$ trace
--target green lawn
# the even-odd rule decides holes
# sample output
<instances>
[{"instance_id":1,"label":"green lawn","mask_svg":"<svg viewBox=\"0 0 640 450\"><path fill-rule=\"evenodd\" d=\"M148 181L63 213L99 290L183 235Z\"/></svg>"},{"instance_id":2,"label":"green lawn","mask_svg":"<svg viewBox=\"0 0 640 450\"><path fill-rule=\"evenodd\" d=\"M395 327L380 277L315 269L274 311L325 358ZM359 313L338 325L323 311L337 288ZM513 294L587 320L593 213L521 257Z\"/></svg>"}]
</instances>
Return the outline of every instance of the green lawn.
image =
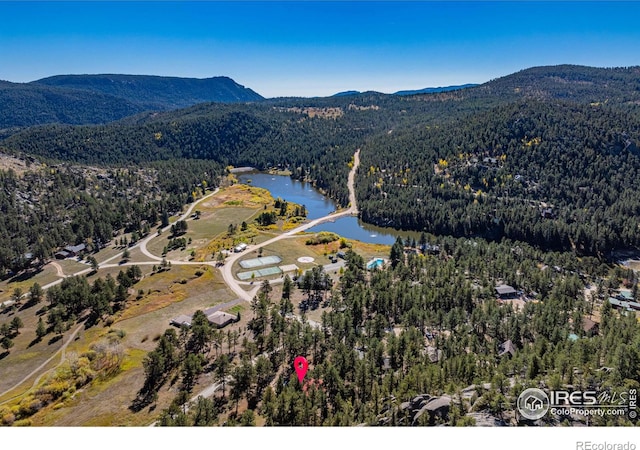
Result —
<instances>
[{"instance_id":1,"label":"green lawn","mask_svg":"<svg viewBox=\"0 0 640 450\"><path fill-rule=\"evenodd\" d=\"M256 208L232 207L217 208L211 212L203 214L199 220L188 220L188 231L182 236L188 240L191 237L192 243L187 245L188 252L171 252L170 257L174 259L184 259L192 249L198 250L198 249L206 246L212 239L221 234L227 232L229 224L234 224L239 226L244 221L249 222L254 215L260 210ZM168 244L170 233L166 232L152 239L146 247L152 254L161 256L164 247Z\"/></svg>"}]
</instances>

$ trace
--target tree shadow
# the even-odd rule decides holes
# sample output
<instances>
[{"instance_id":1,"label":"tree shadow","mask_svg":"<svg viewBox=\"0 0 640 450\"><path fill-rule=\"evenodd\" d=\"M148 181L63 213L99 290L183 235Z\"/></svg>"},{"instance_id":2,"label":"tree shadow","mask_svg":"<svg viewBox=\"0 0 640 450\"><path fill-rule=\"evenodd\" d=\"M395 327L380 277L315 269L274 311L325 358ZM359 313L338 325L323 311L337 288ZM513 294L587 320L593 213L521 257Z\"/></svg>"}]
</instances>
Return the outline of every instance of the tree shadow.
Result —
<instances>
[{"instance_id":1,"label":"tree shadow","mask_svg":"<svg viewBox=\"0 0 640 450\"><path fill-rule=\"evenodd\" d=\"M155 395L149 393L143 394L139 392L138 394L131 404L128 409L133 412L136 413L140 411L146 407L152 404L155 400ZM150 411L155 410L155 404L150 407Z\"/></svg>"},{"instance_id":2,"label":"tree shadow","mask_svg":"<svg viewBox=\"0 0 640 450\"><path fill-rule=\"evenodd\" d=\"M25 270L16 274L12 277L10 278L9 283L16 282L20 282L25 281L30 279L39 273L43 271L43 268L39 267L40 268Z\"/></svg>"},{"instance_id":3,"label":"tree shadow","mask_svg":"<svg viewBox=\"0 0 640 450\"><path fill-rule=\"evenodd\" d=\"M0 360L1 360L7 357L10 353L9 351L6 351L0 354Z\"/></svg>"},{"instance_id":4,"label":"tree shadow","mask_svg":"<svg viewBox=\"0 0 640 450\"><path fill-rule=\"evenodd\" d=\"M61 335L57 335L53 337L48 341L48 345L50 345L62 339L63 336Z\"/></svg>"},{"instance_id":5,"label":"tree shadow","mask_svg":"<svg viewBox=\"0 0 640 450\"><path fill-rule=\"evenodd\" d=\"M19 311L23 311L27 309L37 305L39 303L31 299L30 300L22 305L19 309Z\"/></svg>"},{"instance_id":6,"label":"tree shadow","mask_svg":"<svg viewBox=\"0 0 640 450\"><path fill-rule=\"evenodd\" d=\"M29 348L33 346L42 341L42 338L37 337L31 341L27 346L27 348Z\"/></svg>"}]
</instances>

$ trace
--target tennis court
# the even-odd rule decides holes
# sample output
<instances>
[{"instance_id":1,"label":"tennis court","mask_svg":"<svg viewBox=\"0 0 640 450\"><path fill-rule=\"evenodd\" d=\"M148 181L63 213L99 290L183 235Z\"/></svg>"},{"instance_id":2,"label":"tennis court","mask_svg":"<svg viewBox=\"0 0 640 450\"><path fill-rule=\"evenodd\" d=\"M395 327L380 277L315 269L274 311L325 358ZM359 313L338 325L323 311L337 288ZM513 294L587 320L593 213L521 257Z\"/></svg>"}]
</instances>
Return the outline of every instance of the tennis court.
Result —
<instances>
[{"instance_id":1,"label":"tennis court","mask_svg":"<svg viewBox=\"0 0 640 450\"><path fill-rule=\"evenodd\" d=\"M268 265L277 264L282 261L280 257L275 255L273 256L269 256L250 259L238 262L242 268L249 269Z\"/></svg>"},{"instance_id":2,"label":"tennis court","mask_svg":"<svg viewBox=\"0 0 640 450\"><path fill-rule=\"evenodd\" d=\"M245 281L252 278L256 278L274 275L282 273L282 270L278 267L270 267L266 268L260 269L244 272L237 273L237 277L241 280Z\"/></svg>"}]
</instances>

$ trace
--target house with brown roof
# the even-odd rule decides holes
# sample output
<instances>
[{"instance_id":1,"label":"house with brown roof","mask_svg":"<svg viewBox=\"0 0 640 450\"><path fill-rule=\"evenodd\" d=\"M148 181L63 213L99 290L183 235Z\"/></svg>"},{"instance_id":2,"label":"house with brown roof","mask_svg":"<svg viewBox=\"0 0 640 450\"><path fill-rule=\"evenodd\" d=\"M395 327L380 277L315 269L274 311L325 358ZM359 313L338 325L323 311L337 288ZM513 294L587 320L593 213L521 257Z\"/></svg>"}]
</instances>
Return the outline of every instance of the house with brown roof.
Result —
<instances>
[{"instance_id":1,"label":"house with brown roof","mask_svg":"<svg viewBox=\"0 0 640 450\"><path fill-rule=\"evenodd\" d=\"M588 318L584 317L582 321L582 328L586 336L590 336L588 337L594 336L599 334L599 323L592 320Z\"/></svg>"}]
</instances>

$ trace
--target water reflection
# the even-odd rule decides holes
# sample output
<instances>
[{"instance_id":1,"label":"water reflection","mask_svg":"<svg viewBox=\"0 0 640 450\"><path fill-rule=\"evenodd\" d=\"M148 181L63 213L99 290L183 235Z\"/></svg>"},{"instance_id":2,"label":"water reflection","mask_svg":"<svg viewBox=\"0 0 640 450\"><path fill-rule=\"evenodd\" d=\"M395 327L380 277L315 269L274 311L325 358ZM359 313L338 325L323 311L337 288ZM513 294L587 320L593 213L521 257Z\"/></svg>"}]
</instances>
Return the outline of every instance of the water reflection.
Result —
<instances>
[{"instance_id":1,"label":"water reflection","mask_svg":"<svg viewBox=\"0 0 640 450\"><path fill-rule=\"evenodd\" d=\"M287 176L258 173L246 173L238 176L239 182L263 188L269 190L274 198L279 197L287 201L306 206L309 220L325 216L336 210L336 204L316 190L310 183L294 180ZM338 218L334 221L321 224L308 230L311 232L328 231L336 233L348 239L358 240L363 242L390 245L394 243L398 235L404 239L408 237L418 240L419 233L396 230L392 228L384 228L366 224L354 216Z\"/></svg>"}]
</instances>

